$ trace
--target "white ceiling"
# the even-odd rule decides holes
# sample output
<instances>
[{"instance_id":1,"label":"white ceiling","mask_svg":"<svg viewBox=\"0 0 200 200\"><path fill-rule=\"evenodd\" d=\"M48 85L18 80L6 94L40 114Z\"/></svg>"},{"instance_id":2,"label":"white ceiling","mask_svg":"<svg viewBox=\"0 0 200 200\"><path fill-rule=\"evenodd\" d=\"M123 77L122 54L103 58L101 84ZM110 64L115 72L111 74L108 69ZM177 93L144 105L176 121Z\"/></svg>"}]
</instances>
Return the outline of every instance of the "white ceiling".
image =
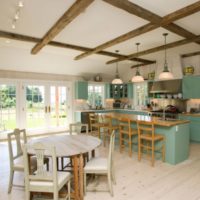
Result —
<instances>
[{"instance_id":1,"label":"white ceiling","mask_svg":"<svg viewBox=\"0 0 200 200\"><path fill-rule=\"evenodd\" d=\"M30 51L35 44L26 42L12 41L8 44L6 39L0 38L0 69L20 71L27 71L77 75L91 73L101 73L113 75L115 69L114 64L106 66L105 62L114 58L95 54L75 62L73 58L83 52L68 49L46 46L36 55L31 55ZM95 0L84 12L75 19L61 32L53 40L92 48L148 23L147 21L116 8L100 0ZM41 38L50 28L76 0L23 0L25 5L21 12L20 18L17 22L15 31L11 28L12 20L16 11L16 6L19 0L0 0L0 30ZM157 29L106 49L106 51L114 52L118 48L121 54L130 54L136 52L135 42L141 42L139 49L140 51L161 45L163 44L163 38L162 33L166 32L170 33L166 42L172 42L183 38L162 28ZM156 0L152 1L146 0L129 0L161 16L164 16L174 11L198 1L196 0ZM175 23L192 32L198 35L200 34L200 28L199 24L200 16L199 12L175 22ZM122 66L120 73L125 73L129 70L131 65L127 60L119 64ZM155 60L160 54L153 53L142 58ZM176 49L181 54L185 49L185 45ZM199 49L200 46L196 45L194 49ZM188 52L192 51L188 48Z\"/></svg>"}]
</instances>

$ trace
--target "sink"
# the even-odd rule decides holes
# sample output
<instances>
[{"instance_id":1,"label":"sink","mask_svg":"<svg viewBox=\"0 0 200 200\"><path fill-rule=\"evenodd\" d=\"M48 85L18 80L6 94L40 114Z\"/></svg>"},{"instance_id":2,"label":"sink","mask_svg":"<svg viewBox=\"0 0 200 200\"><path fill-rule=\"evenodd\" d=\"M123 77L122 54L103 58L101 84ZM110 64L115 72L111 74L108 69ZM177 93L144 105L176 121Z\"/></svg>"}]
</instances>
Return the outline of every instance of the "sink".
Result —
<instances>
[{"instance_id":1,"label":"sink","mask_svg":"<svg viewBox=\"0 0 200 200\"><path fill-rule=\"evenodd\" d=\"M164 118L166 119L162 118L158 118L159 121L178 121L180 119L168 118Z\"/></svg>"}]
</instances>

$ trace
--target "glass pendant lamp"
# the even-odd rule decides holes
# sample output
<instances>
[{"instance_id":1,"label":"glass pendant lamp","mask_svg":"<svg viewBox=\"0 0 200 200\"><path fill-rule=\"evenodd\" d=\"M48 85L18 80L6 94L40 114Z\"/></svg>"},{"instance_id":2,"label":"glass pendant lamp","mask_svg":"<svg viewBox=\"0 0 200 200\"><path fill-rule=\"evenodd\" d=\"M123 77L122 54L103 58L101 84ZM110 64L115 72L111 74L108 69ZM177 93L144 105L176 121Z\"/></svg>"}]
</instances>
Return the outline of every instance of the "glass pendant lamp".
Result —
<instances>
[{"instance_id":1,"label":"glass pendant lamp","mask_svg":"<svg viewBox=\"0 0 200 200\"><path fill-rule=\"evenodd\" d=\"M169 71L167 62L167 58L166 43L166 38L168 34L169 33L164 33L163 35L165 39L165 44L164 42L165 46L165 50L164 53L165 51L164 62L164 67L163 72L159 75L158 79L161 80L166 80L173 79L174 78L172 73Z\"/></svg>"},{"instance_id":2,"label":"glass pendant lamp","mask_svg":"<svg viewBox=\"0 0 200 200\"><path fill-rule=\"evenodd\" d=\"M135 76L132 77L132 82L143 82L144 80L144 79L141 75L139 71L139 67L138 66L136 72ZM138 56L138 50L140 43L136 43L137 49L137 58Z\"/></svg>"},{"instance_id":3,"label":"glass pendant lamp","mask_svg":"<svg viewBox=\"0 0 200 200\"><path fill-rule=\"evenodd\" d=\"M116 62L116 70L115 77L112 81L112 84L123 84L123 82L120 78L118 68L118 62ZM120 51L117 50L114 52L118 53Z\"/></svg>"}]
</instances>

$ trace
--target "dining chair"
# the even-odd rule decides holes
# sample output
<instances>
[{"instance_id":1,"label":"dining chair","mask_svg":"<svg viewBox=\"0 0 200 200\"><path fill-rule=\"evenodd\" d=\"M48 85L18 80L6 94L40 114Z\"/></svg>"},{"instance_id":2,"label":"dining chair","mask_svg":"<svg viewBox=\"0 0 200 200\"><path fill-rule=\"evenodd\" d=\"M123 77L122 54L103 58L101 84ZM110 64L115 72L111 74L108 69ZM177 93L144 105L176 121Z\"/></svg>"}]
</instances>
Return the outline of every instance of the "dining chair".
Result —
<instances>
[{"instance_id":1,"label":"dining chair","mask_svg":"<svg viewBox=\"0 0 200 200\"><path fill-rule=\"evenodd\" d=\"M151 165L154 166L155 158L155 152L158 152L162 154L162 159L164 162L165 158L165 136L160 134L155 133L154 121L137 121L138 135L138 159L140 162L143 151L144 150L146 150L146 152L148 155L150 151L151 157Z\"/></svg>"},{"instance_id":2,"label":"dining chair","mask_svg":"<svg viewBox=\"0 0 200 200\"><path fill-rule=\"evenodd\" d=\"M122 118L120 119L119 120L119 125L120 141L120 153L122 153L124 148L127 146L128 146L129 155L131 158L132 154L132 148L133 144L137 145L136 141L135 144L133 141L134 137L138 136L138 132L137 129L131 127L131 122L129 118Z\"/></svg>"},{"instance_id":3,"label":"dining chair","mask_svg":"<svg viewBox=\"0 0 200 200\"><path fill-rule=\"evenodd\" d=\"M90 130L91 135L96 136L100 138L101 138L101 130L108 126L108 124L103 122L102 115L99 115L95 113L89 113Z\"/></svg>"},{"instance_id":4,"label":"dining chair","mask_svg":"<svg viewBox=\"0 0 200 200\"><path fill-rule=\"evenodd\" d=\"M75 122L77 123L73 123L69 124L70 131L69 129L69 131L70 135L75 134L81 134L82 132L82 128L85 129L85 134L88 135L88 124L84 124L80 122Z\"/></svg>"},{"instance_id":5,"label":"dining chair","mask_svg":"<svg viewBox=\"0 0 200 200\"><path fill-rule=\"evenodd\" d=\"M83 129L81 128L85 128L85 131L86 132L82 133L88 135L88 124L84 124L80 122L76 122L78 123L73 123L69 124L69 131L70 135L82 134L81 130ZM70 169L67 171L71 171L72 165L72 159L68 157L62 157L60 158L61 166L61 170L65 170L68 168ZM90 154L86 153L84 155L84 162L87 162L89 159L89 155ZM57 167L59 170L59 160L57 157Z\"/></svg>"},{"instance_id":6,"label":"dining chair","mask_svg":"<svg viewBox=\"0 0 200 200\"><path fill-rule=\"evenodd\" d=\"M20 172L24 172L24 170L23 155L22 146L27 143L26 129L13 129L15 130L7 135L8 143L9 156L10 166L10 173L8 189L8 193L10 193L12 189L13 184L14 172L16 171ZM31 170L32 172L36 170L37 169L35 157L31 157ZM49 159L45 157L44 159L47 169L49 169L49 164L48 166ZM21 186L19 185L14 185L17 186Z\"/></svg>"},{"instance_id":7,"label":"dining chair","mask_svg":"<svg viewBox=\"0 0 200 200\"><path fill-rule=\"evenodd\" d=\"M108 158L98 157L93 158L87 163L86 164L84 168L84 191L86 195L86 188L87 176L88 174L103 175L107 175L108 181L108 186L111 196L113 196L113 188L112 183L116 184L116 182L114 170L114 158L113 158L115 138L115 131L113 131L110 137L110 141L109 148ZM96 192L96 189L95 190Z\"/></svg>"},{"instance_id":8,"label":"dining chair","mask_svg":"<svg viewBox=\"0 0 200 200\"><path fill-rule=\"evenodd\" d=\"M25 178L25 192L26 200L30 200L31 192L49 193L53 193L53 200L58 200L59 195L59 191L67 184L68 193L67 194L65 199L70 199L70 184L71 174L68 172L57 172L56 150L55 146L48 145L48 146L42 143L37 143L30 145L26 144L24 147L24 154ZM30 167L29 159L30 155L35 155L36 159L37 167L37 171L32 174L31 172L30 174ZM45 155L48 155L51 159L51 164L52 168L48 171L44 167L44 159Z\"/></svg>"}]
</instances>

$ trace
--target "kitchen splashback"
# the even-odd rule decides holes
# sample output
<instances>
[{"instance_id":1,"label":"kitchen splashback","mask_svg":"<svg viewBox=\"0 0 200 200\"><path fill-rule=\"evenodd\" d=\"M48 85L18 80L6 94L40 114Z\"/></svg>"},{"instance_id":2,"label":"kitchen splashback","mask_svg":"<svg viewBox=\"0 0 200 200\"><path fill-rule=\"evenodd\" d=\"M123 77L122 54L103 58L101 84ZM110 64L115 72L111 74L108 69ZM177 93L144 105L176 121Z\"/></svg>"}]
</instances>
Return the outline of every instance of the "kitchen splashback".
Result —
<instances>
[{"instance_id":1,"label":"kitchen splashback","mask_svg":"<svg viewBox=\"0 0 200 200\"><path fill-rule=\"evenodd\" d=\"M162 109L166 107L168 105L172 105L178 108L180 112L186 112L186 109L187 105L186 101L175 99L151 99L151 103L152 101L155 106L152 108L155 110Z\"/></svg>"}]
</instances>

